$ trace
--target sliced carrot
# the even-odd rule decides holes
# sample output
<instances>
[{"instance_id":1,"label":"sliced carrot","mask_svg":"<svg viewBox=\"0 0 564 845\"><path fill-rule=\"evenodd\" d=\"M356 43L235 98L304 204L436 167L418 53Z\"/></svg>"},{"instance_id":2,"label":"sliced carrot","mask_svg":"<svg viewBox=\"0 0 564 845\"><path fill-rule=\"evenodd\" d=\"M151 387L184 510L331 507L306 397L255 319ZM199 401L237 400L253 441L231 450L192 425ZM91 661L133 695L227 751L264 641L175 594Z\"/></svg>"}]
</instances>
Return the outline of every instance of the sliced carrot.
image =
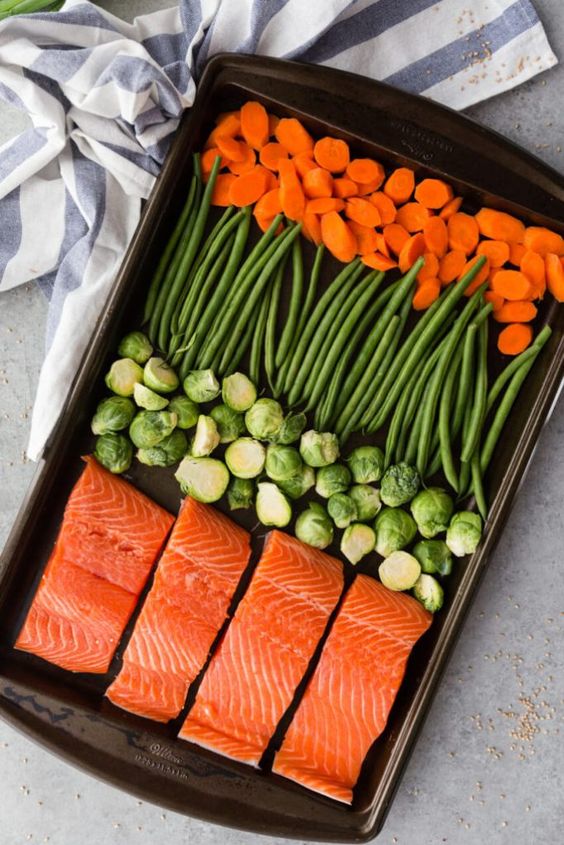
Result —
<instances>
[{"instance_id":1,"label":"sliced carrot","mask_svg":"<svg viewBox=\"0 0 564 845\"><path fill-rule=\"evenodd\" d=\"M437 278L439 269L439 260L435 254L426 252L423 255L425 263L417 275L417 282L422 283L431 278Z\"/></svg>"},{"instance_id":2,"label":"sliced carrot","mask_svg":"<svg viewBox=\"0 0 564 845\"><path fill-rule=\"evenodd\" d=\"M365 197L369 198L371 194L381 187L382 182L379 178L368 183L355 183L357 187L356 186L357 195L361 197Z\"/></svg>"},{"instance_id":3,"label":"sliced carrot","mask_svg":"<svg viewBox=\"0 0 564 845\"><path fill-rule=\"evenodd\" d=\"M509 242L510 253L509 262L516 267L520 267L521 261L526 251L527 251L523 244L513 242Z\"/></svg>"},{"instance_id":4,"label":"sliced carrot","mask_svg":"<svg viewBox=\"0 0 564 845\"><path fill-rule=\"evenodd\" d=\"M385 183L383 190L386 195L390 197L396 205L405 203L410 199L415 187L415 179L414 172L408 168L399 168L393 171Z\"/></svg>"},{"instance_id":5,"label":"sliced carrot","mask_svg":"<svg viewBox=\"0 0 564 845\"><path fill-rule=\"evenodd\" d=\"M511 302L505 302L496 312L494 308L494 318L497 322L504 323L526 323L532 321L537 316L537 308L531 301L513 301Z\"/></svg>"},{"instance_id":6,"label":"sliced carrot","mask_svg":"<svg viewBox=\"0 0 564 845\"><path fill-rule=\"evenodd\" d=\"M259 150L268 143L270 134L269 127L269 120L268 115L264 106L256 101L247 101L240 109L241 132L248 145L256 150Z\"/></svg>"},{"instance_id":7,"label":"sliced carrot","mask_svg":"<svg viewBox=\"0 0 564 845\"><path fill-rule=\"evenodd\" d=\"M376 232L377 244L377 251L381 253L385 256L391 258L390 250L383 233Z\"/></svg>"},{"instance_id":8,"label":"sliced carrot","mask_svg":"<svg viewBox=\"0 0 564 845\"><path fill-rule=\"evenodd\" d=\"M484 207L475 216L481 235L496 240L510 241L522 244L525 232L525 227L523 223L512 215L493 209Z\"/></svg>"},{"instance_id":9,"label":"sliced carrot","mask_svg":"<svg viewBox=\"0 0 564 845\"><path fill-rule=\"evenodd\" d=\"M307 153L311 156L312 155L314 143L312 138L300 121L295 118L282 118L279 122L275 130L275 136L278 142L284 146L291 156L295 156L302 153Z\"/></svg>"},{"instance_id":10,"label":"sliced carrot","mask_svg":"<svg viewBox=\"0 0 564 845\"><path fill-rule=\"evenodd\" d=\"M406 273L416 260L424 254L425 248L425 241L423 236L420 232L411 236L406 242L402 248L399 256L398 263L400 269L402 273Z\"/></svg>"},{"instance_id":11,"label":"sliced carrot","mask_svg":"<svg viewBox=\"0 0 564 845\"><path fill-rule=\"evenodd\" d=\"M247 153L247 145L243 142L231 137L218 135L217 140L217 147L226 160L238 162L244 161Z\"/></svg>"},{"instance_id":12,"label":"sliced carrot","mask_svg":"<svg viewBox=\"0 0 564 845\"><path fill-rule=\"evenodd\" d=\"M564 267L556 254L550 253L545 257L546 265L546 274L548 289L558 302L564 302Z\"/></svg>"},{"instance_id":13,"label":"sliced carrot","mask_svg":"<svg viewBox=\"0 0 564 845\"><path fill-rule=\"evenodd\" d=\"M305 195L309 198L331 197L333 193L333 178L329 172L322 168L317 167L308 171L303 178L302 182Z\"/></svg>"},{"instance_id":14,"label":"sliced carrot","mask_svg":"<svg viewBox=\"0 0 564 845\"><path fill-rule=\"evenodd\" d=\"M309 152L300 153L292 157L298 175L303 179L308 171L314 169L318 166L311 156Z\"/></svg>"},{"instance_id":15,"label":"sliced carrot","mask_svg":"<svg viewBox=\"0 0 564 845\"><path fill-rule=\"evenodd\" d=\"M281 144L274 142L269 142L262 147L259 154L260 163L265 167L273 171L278 171L278 163L280 159L288 159L288 152Z\"/></svg>"},{"instance_id":16,"label":"sliced carrot","mask_svg":"<svg viewBox=\"0 0 564 845\"><path fill-rule=\"evenodd\" d=\"M564 253L564 240L562 236L544 227L528 227L525 231L523 242L526 249L536 252L544 258L550 252L559 256Z\"/></svg>"},{"instance_id":17,"label":"sliced carrot","mask_svg":"<svg viewBox=\"0 0 564 845\"><path fill-rule=\"evenodd\" d=\"M338 212L343 210L345 206L345 201L335 197L320 197L320 198L309 200L306 204L306 212L317 214L326 214L330 212Z\"/></svg>"},{"instance_id":18,"label":"sliced carrot","mask_svg":"<svg viewBox=\"0 0 564 845\"><path fill-rule=\"evenodd\" d=\"M362 184L373 183L379 180L379 185L383 183L385 176L385 172L383 167L380 163L368 158L362 159L354 159L350 161L346 169L346 173L347 177L357 183Z\"/></svg>"},{"instance_id":19,"label":"sliced carrot","mask_svg":"<svg viewBox=\"0 0 564 845\"><path fill-rule=\"evenodd\" d=\"M368 198L371 203L378 209L381 219L383 225L392 224L396 218L396 208L393 202L385 193L379 191L371 194Z\"/></svg>"},{"instance_id":20,"label":"sliced carrot","mask_svg":"<svg viewBox=\"0 0 564 845\"><path fill-rule=\"evenodd\" d=\"M444 255L440 260L438 277L443 284L449 284L459 277L466 263L466 256L464 252L460 250L451 250Z\"/></svg>"},{"instance_id":21,"label":"sliced carrot","mask_svg":"<svg viewBox=\"0 0 564 845\"><path fill-rule=\"evenodd\" d=\"M507 326L499 333L497 345L499 350L502 354L513 356L522 353L530 344L533 337L533 331L530 325L522 323L515 323Z\"/></svg>"},{"instance_id":22,"label":"sliced carrot","mask_svg":"<svg viewBox=\"0 0 564 845\"><path fill-rule=\"evenodd\" d=\"M347 143L340 139L327 136L317 141L314 146L314 157L319 166L323 167L333 173L341 173L346 170L349 163L349 148Z\"/></svg>"},{"instance_id":23,"label":"sliced carrot","mask_svg":"<svg viewBox=\"0 0 564 845\"><path fill-rule=\"evenodd\" d=\"M271 137L275 136L277 127L279 123L280 118L275 115L268 113L269 127L269 136Z\"/></svg>"},{"instance_id":24,"label":"sliced carrot","mask_svg":"<svg viewBox=\"0 0 564 845\"><path fill-rule=\"evenodd\" d=\"M220 173L216 178L211 200L212 205L223 207L231 206L230 191L231 187L238 177L231 173L223 174Z\"/></svg>"},{"instance_id":25,"label":"sliced carrot","mask_svg":"<svg viewBox=\"0 0 564 845\"><path fill-rule=\"evenodd\" d=\"M457 212L458 212L462 204L462 197L455 197L443 207L439 213L440 218L444 220L445 222Z\"/></svg>"},{"instance_id":26,"label":"sliced carrot","mask_svg":"<svg viewBox=\"0 0 564 845\"><path fill-rule=\"evenodd\" d=\"M459 250L463 252L467 255L471 254L477 247L479 239L479 232L478 225L475 218L462 212L457 212L450 217L447 224L449 240L449 248L452 250Z\"/></svg>"},{"instance_id":27,"label":"sliced carrot","mask_svg":"<svg viewBox=\"0 0 564 845\"><path fill-rule=\"evenodd\" d=\"M493 291L489 290L484 293L484 300L487 302L492 304L494 314L502 308L505 303L505 299L500 295Z\"/></svg>"},{"instance_id":28,"label":"sliced carrot","mask_svg":"<svg viewBox=\"0 0 564 845\"><path fill-rule=\"evenodd\" d=\"M444 220L437 216L431 216L424 222L423 231L427 251L441 258L446 254L448 247L448 231Z\"/></svg>"},{"instance_id":29,"label":"sliced carrot","mask_svg":"<svg viewBox=\"0 0 564 845\"><path fill-rule=\"evenodd\" d=\"M238 177L231 185L229 192L229 196L232 204L237 207L244 207L255 203L267 190L267 171L260 165L248 172Z\"/></svg>"},{"instance_id":30,"label":"sliced carrot","mask_svg":"<svg viewBox=\"0 0 564 845\"><path fill-rule=\"evenodd\" d=\"M310 240L316 245L322 244L321 226L320 219L317 215L305 210L304 217L302 223L302 229L304 236Z\"/></svg>"},{"instance_id":31,"label":"sliced carrot","mask_svg":"<svg viewBox=\"0 0 564 845\"><path fill-rule=\"evenodd\" d=\"M509 261L510 253L510 249L509 244L503 241L495 240L483 240L478 246L476 251L478 255L485 255L488 257L490 266L496 268L501 267Z\"/></svg>"},{"instance_id":32,"label":"sliced carrot","mask_svg":"<svg viewBox=\"0 0 564 845\"><path fill-rule=\"evenodd\" d=\"M332 255L343 263L348 263L355 257L357 250L356 238L348 225L337 212L333 211L322 216L321 221L321 232L323 242Z\"/></svg>"},{"instance_id":33,"label":"sliced carrot","mask_svg":"<svg viewBox=\"0 0 564 845\"><path fill-rule=\"evenodd\" d=\"M412 303L413 308L418 311L425 310L431 306L439 297L441 289L441 284L439 279L435 277L430 277L419 285L413 296Z\"/></svg>"},{"instance_id":34,"label":"sliced carrot","mask_svg":"<svg viewBox=\"0 0 564 845\"><path fill-rule=\"evenodd\" d=\"M258 226L260 227L261 231L265 232L269 229L275 218L267 215L253 213Z\"/></svg>"},{"instance_id":35,"label":"sliced carrot","mask_svg":"<svg viewBox=\"0 0 564 845\"><path fill-rule=\"evenodd\" d=\"M399 255L403 247L410 237L406 229L398 223L393 223L384 226L383 233L386 242L393 253Z\"/></svg>"},{"instance_id":36,"label":"sliced carrot","mask_svg":"<svg viewBox=\"0 0 564 845\"><path fill-rule=\"evenodd\" d=\"M465 290L465 296L469 297L474 294L483 283L488 280L490 273L489 259L486 257L485 262L470 284ZM460 277L464 276L468 271L472 269L479 259L480 260L481 256L475 256L467 261L461 272Z\"/></svg>"},{"instance_id":37,"label":"sliced carrot","mask_svg":"<svg viewBox=\"0 0 564 845\"><path fill-rule=\"evenodd\" d=\"M372 227L377 226L381 224L380 214L377 208L368 200L356 197L346 200L345 212L346 216L362 225Z\"/></svg>"},{"instance_id":38,"label":"sliced carrot","mask_svg":"<svg viewBox=\"0 0 564 845\"><path fill-rule=\"evenodd\" d=\"M344 199L357 195L357 186L355 182L345 177L341 177L333 179L333 189L335 196Z\"/></svg>"},{"instance_id":39,"label":"sliced carrot","mask_svg":"<svg viewBox=\"0 0 564 845\"><path fill-rule=\"evenodd\" d=\"M539 299L543 297L546 289L546 276L545 261L542 256L535 252L526 250L521 259L520 266L521 271L528 278L534 289L534 298Z\"/></svg>"},{"instance_id":40,"label":"sliced carrot","mask_svg":"<svg viewBox=\"0 0 564 845\"><path fill-rule=\"evenodd\" d=\"M378 236L375 229L358 223L351 218L348 223L357 240L357 250L359 255L366 255L378 251Z\"/></svg>"},{"instance_id":41,"label":"sliced carrot","mask_svg":"<svg viewBox=\"0 0 564 845\"><path fill-rule=\"evenodd\" d=\"M430 215L429 209L417 202L410 202L401 206L397 211L396 218L396 222L403 226L408 232L413 233L422 231L426 222Z\"/></svg>"},{"instance_id":42,"label":"sliced carrot","mask_svg":"<svg viewBox=\"0 0 564 845\"><path fill-rule=\"evenodd\" d=\"M256 153L251 147L247 146L246 150L245 159L242 161L228 161L227 164L228 169L233 173L237 175L242 175L253 169L256 163Z\"/></svg>"},{"instance_id":43,"label":"sliced carrot","mask_svg":"<svg viewBox=\"0 0 564 845\"><path fill-rule=\"evenodd\" d=\"M276 188L268 191L258 200L253 211L254 216L270 217L273 218L278 214L282 212L282 208L280 198L279 189Z\"/></svg>"},{"instance_id":44,"label":"sliced carrot","mask_svg":"<svg viewBox=\"0 0 564 845\"><path fill-rule=\"evenodd\" d=\"M266 190L269 191L279 188L279 181L275 173L265 168L267 176L266 175L267 181L267 185Z\"/></svg>"},{"instance_id":45,"label":"sliced carrot","mask_svg":"<svg viewBox=\"0 0 564 845\"><path fill-rule=\"evenodd\" d=\"M534 288L527 277L521 271L511 270L505 270L501 269L496 273L491 285L492 290L502 296L506 299L512 301L530 299L534 292Z\"/></svg>"},{"instance_id":46,"label":"sliced carrot","mask_svg":"<svg viewBox=\"0 0 564 845\"><path fill-rule=\"evenodd\" d=\"M439 179L428 178L421 181L415 188L415 200L427 208L437 210L443 208L453 197L453 190L449 184Z\"/></svg>"},{"instance_id":47,"label":"sliced carrot","mask_svg":"<svg viewBox=\"0 0 564 845\"><path fill-rule=\"evenodd\" d=\"M221 158L220 168L225 167L225 160L221 155L220 150L216 147L212 147L202 152L200 159L200 166L205 182L211 171L215 161L218 156Z\"/></svg>"},{"instance_id":48,"label":"sliced carrot","mask_svg":"<svg viewBox=\"0 0 564 845\"><path fill-rule=\"evenodd\" d=\"M397 262L385 255L379 252L374 252L374 253L362 256L361 260L363 264L373 269L384 272L397 267Z\"/></svg>"},{"instance_id":49,"label":"sliced carrot","mask_svg":"<svg viewBox=\"0 0 564 845\"><path fill-rule=\"evenodd\" d=\"M293 162L293 160L279 159L280 196L280 200L283 212L290 220L302 220L305 209L305 196Z\"/></svg>"},{"instance_id":50,"label":"sliced carrot","mask_svg":"<svg viewBox=\"0 0 564 845\"><path fill-rule=\"evenodd\" d=\"M216 146L218 137L235 137L239 135L241 130L241 125L239 112L230 112L225 114L219 118L215 128L209 135L204 147L206 149Z\"/></svg>"}]
</instances>

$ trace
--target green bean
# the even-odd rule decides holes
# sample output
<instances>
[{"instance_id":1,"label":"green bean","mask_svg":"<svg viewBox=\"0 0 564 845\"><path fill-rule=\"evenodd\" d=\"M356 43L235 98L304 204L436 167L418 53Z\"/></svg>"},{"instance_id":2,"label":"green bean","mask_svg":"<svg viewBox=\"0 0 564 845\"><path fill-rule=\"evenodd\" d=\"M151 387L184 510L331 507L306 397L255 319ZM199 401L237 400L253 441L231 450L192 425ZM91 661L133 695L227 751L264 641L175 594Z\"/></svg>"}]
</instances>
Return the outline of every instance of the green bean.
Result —
<instances>
[{"instance_id":1,"label":"green bean","mask_svg":"<svg viewBox=\"0 0 564 845\"><path fill-rule=\"evenodd\" d=\"M143 324L148 323L152 315L153 311L161 285L176 249L181 236L185 228L191 213L196 195L197 181L197 167L195 167L190 183L188 194L184 206L175 226L173 232L161 257L151 283L144 308Z\"/></svg>"},{"instance_id":2,"label":"green bean","mask_svg":"<svg viewBox=\"0 0 564 845\"><path fill-rule=\"evenodd\" d=\"M303 270L303 259L300 239L296 239L293 244L292 251L292 287L289 310L286 322L280 339L278 345L275 358L275 364L276 368L280 368L288 352L293 341L296 327L298 323L302 301L304 271ZM274 368L272 371L272 380L274 376ZM274 383L270 380L271 385Z\"/></svg>"},{"instance_id":3,"label":"green bean","mask_svg":"<svg viewBox=\"0 0 564 845\"><path fill-rule=\"evenodd\" d=\"M204 233L215 183L221 163L221 157L217 156L214 162L190 236L184 252L166 298L159 324L158 342L160 349L165 350L168 342L171 318L176 306L179 295L196 256Z\"/></svg>"},{"instance_id":4,"label":"green bean","mask_svg":"<svg viewBox=\"0 0 564 845\"><path fill-rule=\"evenodd\" d=\"M224 376L228 376L235 372L240 362L244 356L252 340L259 315L259 308L255 308L248 322L247 327L239 345L228 367L223 371L219 370L217 375Z\"/></svg>"},{"instance_id":5,"label":"green bean","mask_svg":"<svg viewBox=\"0 0 564 845\"><path fill-rule=\"evenodd\" d=\"M484 521L487 519L488 509L483 485L483 481L480 466L480 459L479 452L477 449L472 457L470 464L472 484L472 488L477 507Z\"/></svg>"},{"instance_id":6,"label":"green bean","mask_svg":"<svg viewBox=\"0 0 564 845\"><path fill-rule=\"evenodd\" d=\"M371 430L375 431L383 425L396 402L416 362L425 355L437 331L446 318L450 315L468 287L482 267L485 260L485 256L481 256L460 281L446 289L444 297L440 297L427 311L403 344L378 392L374 398L362 424L369 425Z\"/></svg>"},{"instance_id":7,"label":"green bean","mask_svg":"<svg viewBox=\"0 0 564 845\"><path fill-rule=\"evenodd\" d=\"M243 215L236 232L232 250L224 270L211 298L205 307L194 334L189 340L190 348L186 353L180 367L179 375L184 379L189 371L193 368L195 362L202 349L201 339L205 338L220 308L238 270L248 237L252 210L250 206L243 210Z\"/></svg>"},{"instance_id":8,"label":"green bean","mask_svg":"<svg viewBox=\"0 0 564 845\"><path fill-rule=\"evenodd\" d=\"M418 379L425 364L425 360L421 360L415 369L410 380L406 384L396 408L390 424L386 441L385 454L385 467L387 468L391 463L400 461L402 457L397 454L398 448L406 411L410 401L414 387Z\"/></svg>"},{"instance_id":9,"label":"green bean","mask_svg":"<svg viewBox=\"0 0 564 845\"><path fill-rule=\"evenodd\" d=\"M301 223L294 227L286 230L280 237L278 241L271 245L275 248L255 283L249 291L239 315L235 320L234 325L228 327L226 334L228 340L224 350L220 370L227 366L234 353L240 338L244 331L251 313L260 297L262 292L269 282L273 273L295 239L301 233Z\"/></svg>"},{"instance_id":10,"label":"green bean","mask_svg":"<svg viewBox=\"0 0 564 845\"><path fill-rule=\"evenodd\" d=\"M270 291L266 290L260 305L258 318L253 337L250 356L249 376L256 386L260 383L261 365L263 344L269 305L269 297Z\"/></svg>"},{"instance_id":11,"label":"green bean","mask_svg":"<svg viewBox=\"0 0 564 845\"><path fill-rule=\"evenodd\" d=\"M511 361L500 374L492 386L488 394L486 410L488 414L506 384L517 370L528 360L538 354L538 349L543 347L551 334L551 329L546 325L541 331L531 346Z\"/></svg>"},{"instance_id":12,"label":"green bean","mask_svg":"<svg viewBox=\"0 0 564 845\"><path fill-rule=\"evenodd\" d=\"M295 378L309 347L311 339L314 334L318 324L329 308L330 301L335 297L342 286L346 284L352 274L358 275L364 270L358 258L345 266L334 279L322 295L308 318L301 331L287 367L283 388L283 392L288 394L295 382Z\"/></svg>"},{"instance_id":13,"label":"green bean","mask_svg":"<svg viewBox=\"0 0 564 845\"><path fill-rule=\"evenodd\" d=\"M454 491L458 493L458 474L454 463L450 427L455 382L462 362L464 343L459 343L456 352L449 369L440 398L439 411L439 441L438 464L436 458L432 462L429 473L434 474L442 464L443 469L446 479Z\"/></svg>"},{"instance_id":14,"label":"green bean","mask_svg":"<svg viewBox=\"0 0 564 845\"><path fill-rule=\"evenodd\" d=\"M264 367L271 390L273 389L275 366L276 333L278 313L281 290L284 276L287 254L286 254L276 269L272 286L265 333L265 344ZM294 248L297 241L296 239L292 245L292 252L294 252Z\"/></svg>"},{"instance_id":15,"label":"green bean","mask_svg":"<svg viewBox=\"0 0 564 845\"><path fill-rule=\"evenodd\" d=\"M461 459L464 463L470 461L478 445L485 416L487 396L488 378L487 368L488 334L487 321L483 321L478 327L478 349L474 393L472 399L472 406L467 436L462 445Z\"/></svg>"},{"instance_id":16,"label":"green bean","mask_svg":"<svg viewBox=\"0 0 564 845\"><path fill-rule=\"evenodd\" d=\"M471 474L471 467L469 462L461 462L459 478L459 492L458 499L465 498L467 494L467 490ZM469 424L471 411L471 404L467 402L464 413L464 419L462 425L462 438L463 442L468 435Z\"/></svg>"}]
</instances>

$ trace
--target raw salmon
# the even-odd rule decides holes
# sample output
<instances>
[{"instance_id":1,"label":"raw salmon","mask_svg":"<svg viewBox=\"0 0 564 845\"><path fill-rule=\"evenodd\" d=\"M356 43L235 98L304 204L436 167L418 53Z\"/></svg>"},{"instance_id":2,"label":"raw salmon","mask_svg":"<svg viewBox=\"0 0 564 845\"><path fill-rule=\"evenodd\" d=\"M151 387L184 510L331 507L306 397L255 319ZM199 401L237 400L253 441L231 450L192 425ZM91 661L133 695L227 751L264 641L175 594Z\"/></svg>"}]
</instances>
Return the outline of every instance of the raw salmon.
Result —
<instances>
[{"instance_id":1,"label":"raw salmon","mask_svg":"<svg viewBox=\"0 0 564 845\"><path fill-rule=\"evenodd\" d=\"M122 670L107 692L108 699L121 708L158 721L167 721L178 716L184 705L189 686L202 669L214 641L226 618L231 601L250 557L250 535L222 514L211 507L186 498L168 544L156 571L154 583L139 617L129 644L125 652Z\"/></svg>"},{"instance_id":2,"label":"raw salmon","mask_svg":"<svg viewBox=\"0 0 564 845\"><path fill-rule=\"evenodd\" d=\"M246 594L242 600L222 642L205 675L194 705L180 732L181 737L235 759L257 765L307 668L342 591L343 571L339 561L279 531L273 531L268 536L263 553Z\"/></svg>"},{"instance_id":3,"label":"raw salmon","mask_svg":"<svg viewBox=\"0 0 564 845\"><path fill-rule=\"evenodd\" d=\"M71 671L99 673L106 672L125 627L136 605L140 593L173 522L173 517L125 481L112 475L91 458L86 458L86 466L69 499L57 541L15 648L30 652Z\"/></svg>"},{"instance_id":4,"label":"raw salmon","mask_svg":"<svg viewBox=\"0 0 564 845\"><path fill-rule=\"evenodd\" d=\"M432 617L416 600L405 594L390 591L368 576L359 575L345 597L322 653L320 661L308 686L274 762L273 771L320 793L343 802L351 803L353 791L364 759L371 745L382 732L403 677L407 660L415 643L431 624Z\"/></svg>"}]
</instances>

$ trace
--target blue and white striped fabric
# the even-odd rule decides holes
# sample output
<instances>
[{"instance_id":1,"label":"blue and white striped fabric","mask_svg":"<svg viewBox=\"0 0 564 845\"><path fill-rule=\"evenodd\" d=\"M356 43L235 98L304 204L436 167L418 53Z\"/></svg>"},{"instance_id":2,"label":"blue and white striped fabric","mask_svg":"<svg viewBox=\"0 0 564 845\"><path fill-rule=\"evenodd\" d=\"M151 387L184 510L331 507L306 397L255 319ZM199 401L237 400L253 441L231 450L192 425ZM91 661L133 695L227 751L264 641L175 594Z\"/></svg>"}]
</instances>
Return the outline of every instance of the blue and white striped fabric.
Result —
<instances>
[{"instance_id":1,"label":"blue and white striped fabric","mask_svg":"<svg viewBox=\"0 0 564 845\"><path fill-rule=\"evenodd\" d=\"M181 0L180 7L154 13L127 24L83 0L69 0L59 13L11 18L0 24L0 98L29 115L33 126L0 149L0 292L35 278L50 300L46 355L34 409L29 455L37 459L57 418L93 328L139 218L141 202L149 194L182 111L192 104L198 77L207 58L221 51L256 53L330 65L377 78L460 109L510 88L557 63L530 0Z\"/></svg>"}]
</instances>

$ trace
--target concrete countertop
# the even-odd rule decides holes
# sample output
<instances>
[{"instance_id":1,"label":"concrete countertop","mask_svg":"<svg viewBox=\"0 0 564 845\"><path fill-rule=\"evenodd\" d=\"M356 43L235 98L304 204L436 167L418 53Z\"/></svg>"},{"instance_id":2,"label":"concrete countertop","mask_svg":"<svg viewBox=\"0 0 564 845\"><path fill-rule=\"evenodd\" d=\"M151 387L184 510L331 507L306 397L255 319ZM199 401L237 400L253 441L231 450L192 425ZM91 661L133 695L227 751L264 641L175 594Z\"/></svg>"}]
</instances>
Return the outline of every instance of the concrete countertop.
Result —
<instances>
[{"instance_id":1,"label":"concrete countertop","mask_svg":"<svg viewBox=\"0 0 564 845\"><path fill-rule=\"evenodd\" d=\"M561 646L564 626L564 518L564 403L561 399L541 436L536 454L502 538L497 547L433 705L379 841L409 845L483 845L556 845L564 840L564 677ZM136 800L71 769L0 722L0 843L10 845L29 842L56 845L149 845L164 841L209 843L213 845L254 845L267 839L187 819ZM33 472L33 465L24 459L30 412L42 357L46 303L38 289L31 284L0 297L0 547L6 537ZM519 88L471 109L470 115L521 144L561 171L564 167L564 64ZM564 60L564 6L551 0L535 0L556 55ZM159 0L107 0L100 4L127 18L168 4ZM1 135L7 138L23 125L22 117L3 106ZM269 840L280 845L287 840Z\"/></svg>"}]
</instances>

